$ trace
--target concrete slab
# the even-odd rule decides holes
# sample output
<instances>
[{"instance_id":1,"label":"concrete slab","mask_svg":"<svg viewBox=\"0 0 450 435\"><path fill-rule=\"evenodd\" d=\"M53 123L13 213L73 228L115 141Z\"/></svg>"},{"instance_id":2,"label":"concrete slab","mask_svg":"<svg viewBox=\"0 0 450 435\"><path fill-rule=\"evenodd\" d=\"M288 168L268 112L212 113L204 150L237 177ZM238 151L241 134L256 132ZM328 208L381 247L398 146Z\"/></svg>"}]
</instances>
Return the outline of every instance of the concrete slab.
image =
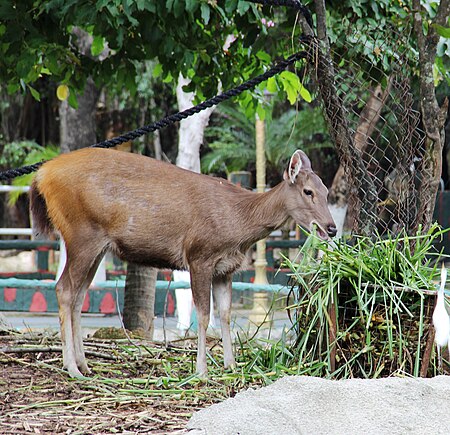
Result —
<instances>
[{"instance_id":1,"label":"concrete slab","mask_svg":"<svg viewBox=\"0 0 450 435\"><path fill-rule=\"evenodd\" d=\"M366 435L441 434L450 434L450 377L440 376L431 379L413 378L357 379L333 381L310 377L299 377L293 376L284 378L267 387L256 390L249 390L238 394L233 398L200 411L193 415L187 426L187 434L218 435L289 435L316 434L343 435L362 434Z\"/></svg>"}]
</instances>

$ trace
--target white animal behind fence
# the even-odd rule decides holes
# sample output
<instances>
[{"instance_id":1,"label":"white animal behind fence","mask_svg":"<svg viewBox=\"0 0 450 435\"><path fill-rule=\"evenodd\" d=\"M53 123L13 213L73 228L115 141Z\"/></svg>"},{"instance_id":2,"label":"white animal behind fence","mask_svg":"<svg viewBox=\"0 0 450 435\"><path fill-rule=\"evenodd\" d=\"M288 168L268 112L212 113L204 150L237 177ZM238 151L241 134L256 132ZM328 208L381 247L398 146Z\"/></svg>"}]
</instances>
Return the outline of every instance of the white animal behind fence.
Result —
<instances>
[{"instance_id":1,"label":"white animal behind fence","mask_svg":"<svg viewBox=\"0 0 450 435\"><path fill-rule=\"evenodd\" d=\"M437 347L438 359L439 367L442 367L441 348L447 346L450 348L450 318L446 306L444 289L445 287L447 276L447 270L444 263L442 263L440 288L439 286L436 305L432 318L435 331L435 340Z\"/></svg>"},{"instance_id":2,"label":"white animal behind fence","mask_svg":"<svg viewBox=\"0 0 450 435\"><path fill-rule=\"evenodd\" d=\"M177 328L180 332L180 334L185 334L193 326L192 323L193 301L192 290L190 289L175 289L177 313L178 320L177 324ZM174 282L190 282L190 275L189 271L185 271L173 270L173 278ZM212 293L211 292L210 309L210 321L209 326L215 329L216 325L214 313Z\"/></svg>"}]
</instances>

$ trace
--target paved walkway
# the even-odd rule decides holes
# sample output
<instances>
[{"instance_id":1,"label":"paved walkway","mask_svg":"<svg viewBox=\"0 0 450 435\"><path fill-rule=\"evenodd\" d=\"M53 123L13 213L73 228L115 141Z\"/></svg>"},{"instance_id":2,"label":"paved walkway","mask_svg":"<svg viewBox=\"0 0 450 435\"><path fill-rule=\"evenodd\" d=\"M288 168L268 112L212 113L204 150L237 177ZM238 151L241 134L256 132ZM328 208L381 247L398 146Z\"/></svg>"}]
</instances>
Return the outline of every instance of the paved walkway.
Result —
<instances>
[{"instance_id":1,"label":"paved walkway","mask_svg":"<svg viewBox=\"0 0 450 435\"><path fill-rule=\"evenodd\" d=\"M55 330L59 330L59 321L57 313L37 313L15 312L2 312L1 314L6 318L7 326L15 329L19 331L34 330L32 331ZM119 328L122 326L118 315L87 314L83 312L81 323L84 337L91 335L98 329L104 327L114 327ZM180 338L180 332L177 328L177 317L156 317L154 325L155 329L154 336L154 341L164 341L164 335L168 341ZM252 317L252 310L232 310L232 330L235 334L239 332L254 330L256 325L251 321ZM284 310L275 311L273 322L269 323L263 325L262 332L271 330L272 337L279 336L284 328L290 328L290 322ZM215 318L215 328L210 327L207 332L212 335L216 335L220 336L220 326L218 318Z\"/></svg>"}]
</instances>

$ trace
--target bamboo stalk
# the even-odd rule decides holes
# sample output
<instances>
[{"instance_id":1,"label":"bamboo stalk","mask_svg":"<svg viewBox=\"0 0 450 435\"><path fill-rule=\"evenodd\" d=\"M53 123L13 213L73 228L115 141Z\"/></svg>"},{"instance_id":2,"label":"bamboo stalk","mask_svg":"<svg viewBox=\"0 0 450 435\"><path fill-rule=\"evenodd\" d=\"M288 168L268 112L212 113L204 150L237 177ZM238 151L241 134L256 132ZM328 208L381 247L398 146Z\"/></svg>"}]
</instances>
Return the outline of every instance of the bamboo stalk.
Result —
<instances>
[{"instance_id":1,"label":"bamboo stalk","mask_svg":"<svg viewBox=\"0 0 450 435\"><path fill-rule=\"evenodd\" d=\"M329 306L328 313L331 321L329 325L328 338L330 345L329 357L330 361L330 373L334 373L336 369L336 335L337 331L336 314L336 307L334 301L332 301Z\"/></svg>"},{"instance_id":2,"label":"bamboo stalk","mask_svg":"<svg viewBox=\"0 0 450 435\"><path fill-rule=\"evenodd\" d=\"M435 337L435 330L432 324L429 325L428 335L424 352L421 365L420 372L420 377L427 377L428 370L431 358L432 351ZM434 311L437 301L437 297L433 305L433 311Z\"/></svg>"},{"instance_id":3,"label":"bamboo stalk","mask_svg":"<svg viewBox=\"0 0 450 435\"><path fill-rule=\"evenodd\" d=\"M5 347L0 347L0 353L42 353L55 352L62 353L62 346L33 347L11 347L7 346ZM105 359L112 360L117 360L117 358L110 354L102 353L89 350L85 350L85 354L88 355Z\"/></svg>"}]
</instances>

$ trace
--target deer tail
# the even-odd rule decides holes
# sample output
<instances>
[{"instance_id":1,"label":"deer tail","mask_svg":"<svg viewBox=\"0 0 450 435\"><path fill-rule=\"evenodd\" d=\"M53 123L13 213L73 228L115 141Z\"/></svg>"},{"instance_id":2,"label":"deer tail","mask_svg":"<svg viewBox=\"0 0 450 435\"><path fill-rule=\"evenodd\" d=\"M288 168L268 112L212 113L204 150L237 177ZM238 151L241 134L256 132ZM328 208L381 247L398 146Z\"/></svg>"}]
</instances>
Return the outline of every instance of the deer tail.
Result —
<instances>
[{"instance_id":1,"label":"deer tail","mask_svg":"<svg viewBox=\"0 0 450 435\"><path fill-rule=\"evenodd\" d=\"M35 237L44 236L48 236L54 233L54 228L49 218L47 210L47 205L45 199L40 192L37 184L35 179L30 189L29 197L30 199L30 210L32 218L33 233Z\"/></svg>"}]
</instances>

